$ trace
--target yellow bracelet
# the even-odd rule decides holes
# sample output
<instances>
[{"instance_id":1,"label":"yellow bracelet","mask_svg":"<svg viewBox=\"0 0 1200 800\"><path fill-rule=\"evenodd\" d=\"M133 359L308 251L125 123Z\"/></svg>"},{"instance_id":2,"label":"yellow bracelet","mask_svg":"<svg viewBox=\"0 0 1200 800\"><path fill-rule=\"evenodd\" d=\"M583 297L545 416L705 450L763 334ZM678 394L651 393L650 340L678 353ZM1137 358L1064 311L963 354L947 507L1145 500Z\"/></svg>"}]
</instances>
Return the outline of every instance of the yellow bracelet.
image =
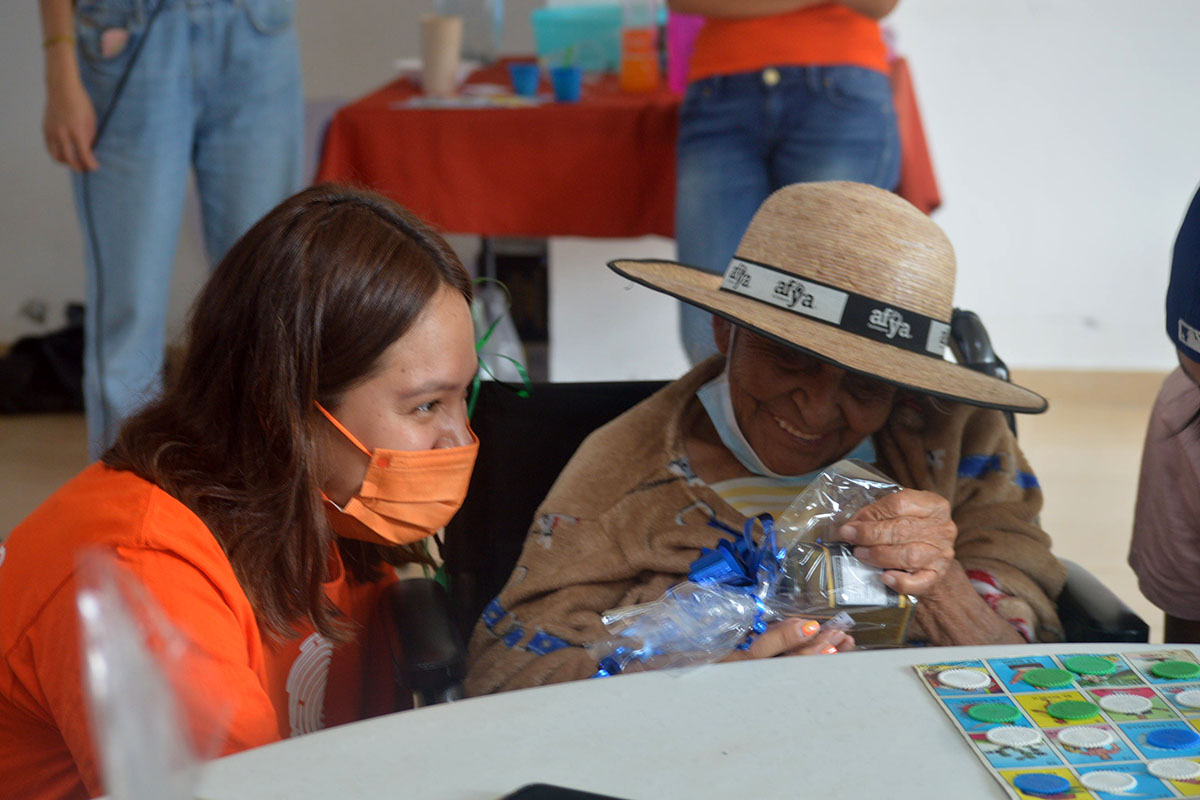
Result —
<instances>
[{"instance_id":1,"label":"yellow bracelet","mask_svg":"<svg viewBox=\"0 0 1200 800\"><path fill-rule=\"evenodd\" d=\"M75 36L67 34L65 35L58 35L46 37L43 42L43 49L48 49L53 46L62 43L74 45L76 41Z\"/></svg>"}]
</instances>

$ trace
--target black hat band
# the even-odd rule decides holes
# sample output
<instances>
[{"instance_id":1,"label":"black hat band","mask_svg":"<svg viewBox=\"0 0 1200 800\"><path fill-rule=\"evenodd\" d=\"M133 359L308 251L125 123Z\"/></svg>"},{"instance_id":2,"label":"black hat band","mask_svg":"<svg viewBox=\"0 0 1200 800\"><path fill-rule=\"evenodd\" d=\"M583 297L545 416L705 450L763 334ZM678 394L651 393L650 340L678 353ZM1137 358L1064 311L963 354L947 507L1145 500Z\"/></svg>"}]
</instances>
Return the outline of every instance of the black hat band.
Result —
<instances>
[{"instance_id":1,"label":"black hat band","mask_svg":"<svg viewBox=\"0 0 1200 800\"><path fill-rule=\"evenodd\" d=\"M865 338L940 360L944 359L950 328L948 323L916 312L838 288L761 263L735 257L727 268L720 289L749 298L846 331Z\"/></svg>"}]
</instances>

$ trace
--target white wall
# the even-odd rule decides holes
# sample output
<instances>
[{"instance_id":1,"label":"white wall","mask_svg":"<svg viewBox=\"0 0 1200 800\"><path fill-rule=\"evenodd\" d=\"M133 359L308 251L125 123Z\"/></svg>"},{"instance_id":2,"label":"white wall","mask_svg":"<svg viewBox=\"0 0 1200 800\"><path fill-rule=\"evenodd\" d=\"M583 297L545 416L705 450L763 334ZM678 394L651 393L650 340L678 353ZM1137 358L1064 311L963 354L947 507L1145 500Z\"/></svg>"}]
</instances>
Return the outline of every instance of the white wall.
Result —
<instances>
[{"instance_id":1,"label":"white wall","mask_svg":"<svg viewBox=\"0 0 1200 800\"><path fill-rule=\"evenodd\" d=\"M946 205L936 216L956 246L961 264L957 303L981 312L1012 366L1151 369L1168 366L1173 358L1161 330L1162 298L1174 232L1200 175L1200 11L1195 0L998 0L904 0L890 20L912 65ZM6 0L0 32L0 143L0 245L0 342L38 328L16 313L26 298L44 298L55 309L82 294L80 240L66 177L44 154L39 130L42 101L40 37L34 0ZM435 0L299 0L299 26L307 95L315 99L356 96L390 78L393 59L416 54L415 21ZM172 300L172 330L178 330L187 303L205 272L193 219L185 224ZM530 51L527 14L538 0L509 0L503 51ZM558 247L563 259L586 259L555 269L602 270L607 247ZM584 350L581 357L608 360L612 355ZM672 363L678 352L672 344L663 358Z\"/></svg>"},{"instance_id":2,"label":"white wall","mask_svg":"<svg viewBox=\"0 0 1200 800\"><path fill-rule=\"evenodd\" d=\"M945 203L935 216L956 247L959 263L958 304L980 312L1009 363L1024 367L1157 368L1174 363L1163 325L1163 301L1173 238L1200 176L1200 7L1194 0L998 0L903 0L891 20L899 36L899 49L909 56Z\"/></svg>"}]
</instances>

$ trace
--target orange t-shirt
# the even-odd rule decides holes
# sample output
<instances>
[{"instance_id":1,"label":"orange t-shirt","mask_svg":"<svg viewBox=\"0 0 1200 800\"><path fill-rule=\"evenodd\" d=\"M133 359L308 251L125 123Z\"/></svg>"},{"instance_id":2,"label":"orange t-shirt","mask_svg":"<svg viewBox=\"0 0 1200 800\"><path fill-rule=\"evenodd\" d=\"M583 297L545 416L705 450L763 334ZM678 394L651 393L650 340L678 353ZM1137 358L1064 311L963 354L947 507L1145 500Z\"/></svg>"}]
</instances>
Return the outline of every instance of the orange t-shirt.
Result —
<instances>
[{"instance_id":1,"label":"orange t-shirt","mask_svg":"<svg viewBox=\"0 0 1200 800\"><path fill-rule=\"evenodd\" d=\"M5 796L28 798L83 798L104 792L87 724L76 601L76 555L92 546L113 553L120 567L144 587L175 628L193 645L176 664L174 685L187 687L185 700L195 741L213 743L205 756L224 755L363 716L361 647L357 641L335 648L306 626L299 637L280 643L260 633L251 605L219 543L199 518L166 492L134 475L95 463L58 491L14 530L0 549L0 715L0 785ZM334 580L325 585L327 596L352 620L367 626L381 589L395 577L373 584L354 584L343 572L338 558Z\"/></svg>"},{"instance_id":2,"label":"orange t-shirt","mask_svg":"<svg viewBox=\"0 0 1200 800\"><path fill-rule=\"evenodd\" d=\"M887 52L877 21L836 3L829 3L780 14L746 18L707 18L694 43L689 68L689 82L712 76L755 71L772 66L852 65L887 73Z\"/></svg>"}]
</instances>

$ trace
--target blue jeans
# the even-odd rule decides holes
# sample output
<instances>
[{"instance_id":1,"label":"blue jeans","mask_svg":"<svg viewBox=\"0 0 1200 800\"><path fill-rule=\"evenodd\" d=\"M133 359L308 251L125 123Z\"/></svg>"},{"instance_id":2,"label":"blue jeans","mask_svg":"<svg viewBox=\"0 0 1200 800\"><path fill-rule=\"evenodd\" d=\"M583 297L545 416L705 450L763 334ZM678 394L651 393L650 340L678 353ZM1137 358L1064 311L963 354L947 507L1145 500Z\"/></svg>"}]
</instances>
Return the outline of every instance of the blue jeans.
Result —
<instances>
[{"instance_id":1,"label":"blue jeans","mask_svg":"<svg viewBox=\"0 0 1200 800\"><path fill-rule=\"evenodd\" d=\"M888 77L874 70L849 66L827 67L790 67L712 77L690 84L682 104L677 159L676 234L679 262L718 274L724 273L755 211L771 192L794 182L848 180L894 189L899 177L899 139ZM681 310L681 337L693 364L716 352L709 313L684 303Z\"/></svg>"},{"instance_id":2,"label":"blue jeans","mask_svg":"<svg viewBox=\"0 0 1200 800\"><path fill-rule=\"evenodd\" d=\"M113 441L123 419L160 391L170 282L190 168L194 170L201 205L206 253L214 264L255 221L301 186L303 106L292 0L167 0L147 34L147 23L157 0L78 0L76 27L81 74L99 119L114 108L95 150L100 169L74 178L76 204L84 234L86 270L84 385L91 457L98 457ZM112 106L117 85L140 44L141 50L116 104Z\"/></svg>"}]
</instances>

